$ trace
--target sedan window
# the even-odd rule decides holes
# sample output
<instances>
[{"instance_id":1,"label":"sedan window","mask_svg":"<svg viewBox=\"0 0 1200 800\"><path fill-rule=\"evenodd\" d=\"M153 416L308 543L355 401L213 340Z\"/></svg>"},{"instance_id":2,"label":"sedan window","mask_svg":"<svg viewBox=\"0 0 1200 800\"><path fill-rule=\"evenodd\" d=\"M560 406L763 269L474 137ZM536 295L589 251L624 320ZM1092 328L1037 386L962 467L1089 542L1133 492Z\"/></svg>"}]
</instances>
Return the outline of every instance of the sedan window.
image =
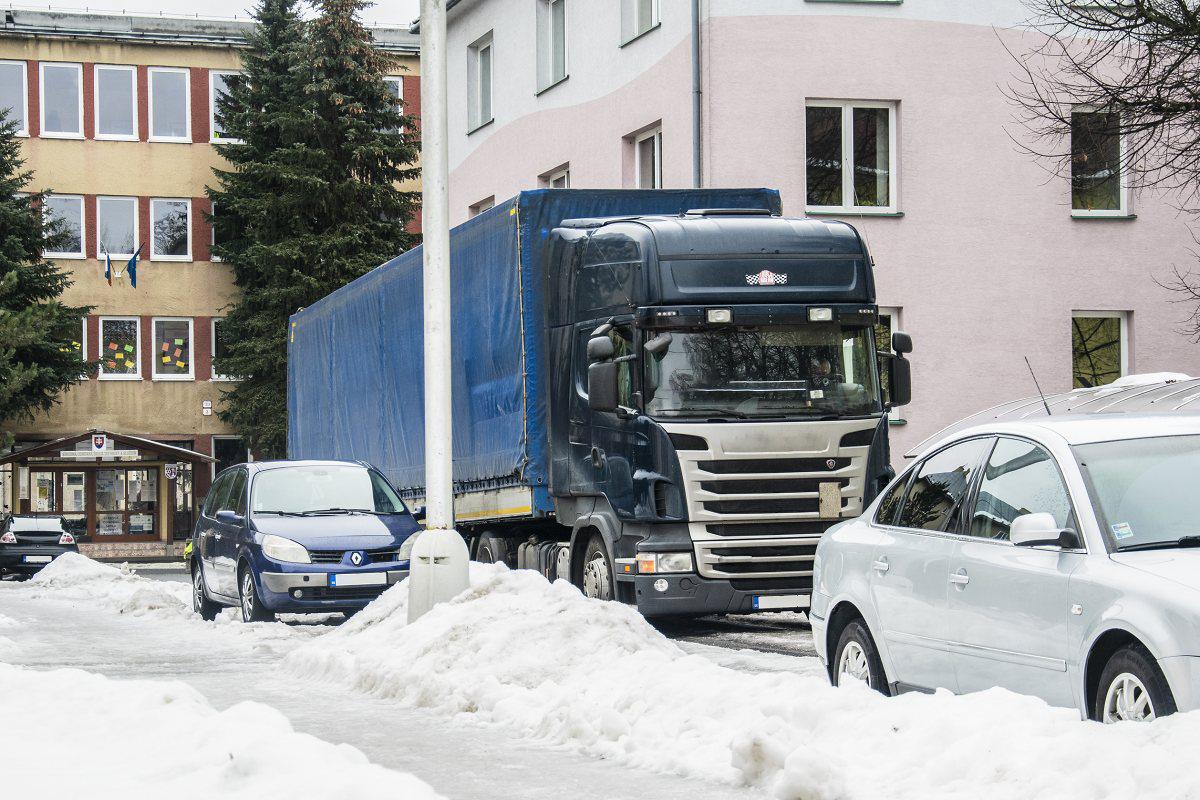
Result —
<instances>
[{"instance_id":1,"label":"sedan window","mask_svg":"<svg viewBox=\"0 0 1200 800\"><path fill-rule=\"evenodd\" d=\"M973 536L1007 541L1012 522L1017 516L1040 512L1051 513L1059 528L1075 528L1069 496L1053 457L1043 448L1027 441L1009 438L1000 438L990 457L984 473L968 531Z\"/></svg>"},{"instance_id":2,"label":"sedan window","mask_svg":"<svg viewBox=\"0 0 1200 800\"><path fill-rule=\"evenodd\" d=\"M876 523L882 525L890 525L894 524L896 513L899 508L910 473L906 473L891 488L880 503L876 516Z\"/></svg>"},{"instance_id":3,"label":"sedan window","mask_svg":"<svg viewBox=\"0 0 1200 800\"><path fill-rule=\"evenodd\" d=\"M980 438L954 444L929 457L922 465L910 488L896 525L903 527L940 531L946 530L965 494L980 461L990 444L990 439Z\"/></svg>"}]
</instances>

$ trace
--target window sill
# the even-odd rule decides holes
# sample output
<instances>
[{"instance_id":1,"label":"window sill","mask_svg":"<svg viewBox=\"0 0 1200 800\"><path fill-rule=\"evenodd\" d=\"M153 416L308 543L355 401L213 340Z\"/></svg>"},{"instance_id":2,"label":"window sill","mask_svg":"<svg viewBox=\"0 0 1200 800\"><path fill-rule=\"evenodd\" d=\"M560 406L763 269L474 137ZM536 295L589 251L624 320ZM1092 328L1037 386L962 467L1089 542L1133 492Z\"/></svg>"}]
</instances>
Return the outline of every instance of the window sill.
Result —
<instances>
[{"instance_id":1,"label":"window sill","mask_svg":"<svg viewBox=\"0 0 1200 800\"><path fill-rule=\"evenodd\" d=\"M86 260L86 255L82 253L58 253L46 252L42 254L45 259L62 260Z\"/></svg>"},{"instance_id":2,"label":"window sill","mask_svg":"<svg viewBox=\"0 0 1200 800\"><path fill-rule=\"evenodd\" d=\"M138 381L142 380L141 375L118 375L114 374L112 375L102 374L98 376L98 380L103 381Z\"/></svg>"},{"instance_id":3,"label":"window sill","mask_svg":"<svg viewBox=\"0 0 1200 800\"><path fill-rule=\"evenodd\" d=\"M119 141L134 142L138 141L138 137L135 135L101 134L97 133L94 137L95 140L104 141Z\"/></svg>"},{"instance_id":4,"label":"window sill","mask_svg":"<svg viewBox=\"0 0 1200 800\"><path fill-rule=\"evenodd\" d=\"M43 130L40 134L40 138L53 139L82 140L85 138L82 134L76 133L70 133L48 132Z\"/></svg>"},{"instance_id":5,"label":"window sill","mask_svg":"<svg viewBox=\"0 0 1200 800\"><path fill-rule=\"evenodd\" d=\"M535 93L535 97L539 96L564 83L569 79L570 75L568 74L539 89Z\"/></svg>"},{"instance_id":6,"label":"window sill","mask_svg":"<svg viewBox=\"0 0 1200 800\"><path fill-rule=\"evenodd\" d=\"M190 135L186 137L160 137L151 135L148 139L149 142L156 143L176 143L189 144L193 143Z\"/></svg>"},{"instance_id":7,"label":"window sill","mask_svg":"<svg viewBox=\"0 0 1200 800\"><path fill-rule=\"evenodd\" d=\"M151 381L158 382L187 382L196 380L192 375L154 375Z\"/></svg>"},{"instance_id":8,"label":"window sill","mask_svg":"<svg viewBox=\"0 0 1200 800\"><path fill-rule=\"evenodd\" d=\"M630 38L622 42L618 47L623 48L635 42L661 27L661 22L657 22L652 26Z\"/></svg>"},{"instance_id":9,"label":"window sill","mask_svg":"<svg viewBox=\"0 0 1200 800\"><path fill-rule=\"evenodd\" d=\"M231 377L219 376L215 375L210 378L211 382L217 383L236 382L237 379Z\"/></svg>"},{"instance_id":10,"label":"window sill","mask_svg":"<svg viewBox=\"0 0 1200 800\"><path fill-rule=\"evenodd\" d=\"M1075 220L1086 221L1131 221L1137 219L1137 214L1129 213L1102 213L1079 211L1072 211L1071 218Z\"/></svg>"},{"instance_id":11,"label":"window sill","mask_svg":"<svg viewBox=\"0 0 1200 800\"><path fill-rule=\"evenodd\" d=\"M907 420L900 418L889 418L888 423L889 426L903 426L907 425ZM817 0L820 1L830 1L828 0Z\"/></svg>"},{"instance_id":12,"label":"window sill","mask_svg":"<svg viewBox=\"0 0 1200 800\"><path fill-rule=\"evenodd\" d=\"M210 144L227 144L240 145L245 143L244 140L228 138L210 138Z\"/></svg>"},{"instance_id":13,"label":"window sill","mask_svg":"<svg viewBox=\"0 0 1200 800\"><path fill-rule=\"evenodd\" d=\"M182 256L157 255L152 254L148 260L151 262L167 262L184 263L193 261L193 260L190 254Z\"/></svg>"},{"instance_id":14,"label":"window sill","mask_svg":"<svg viewBox=\"0 0 1200 800\"><path fill-rule=\"evenodd\" d=\"M863 208L855 209L837 209L822 207L806 208L805 213L809 216L824 216L843 217L847 216L860 217L872 217L901 218L905 216L904 212L884 209L876 210Z\"/></svg>"},{"instance_id":15,"label":"window sill","mask_svg":"<svg viewBox=\"0 0 1200 800\"><path fill-rule=\"evenodd\" d=\"M467 135L469 136L474 133L490 125L496 120L493 116L487 120L479 124L474 127L467 130Z\"/></svg>"}]
</instances>

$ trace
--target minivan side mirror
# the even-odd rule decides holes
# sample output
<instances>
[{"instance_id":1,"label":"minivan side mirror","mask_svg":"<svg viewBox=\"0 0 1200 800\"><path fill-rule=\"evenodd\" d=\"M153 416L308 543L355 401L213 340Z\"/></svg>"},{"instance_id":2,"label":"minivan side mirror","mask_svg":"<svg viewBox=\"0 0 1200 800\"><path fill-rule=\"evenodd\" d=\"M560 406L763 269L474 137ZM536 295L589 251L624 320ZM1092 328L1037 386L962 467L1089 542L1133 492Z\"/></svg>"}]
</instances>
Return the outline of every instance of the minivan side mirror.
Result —
<instances>
[{"instance_id":1,"label":"minivan side mirror","mask_svg":"<svg viewBox=\"0 0 1200 800\"><path fill-rule=\"evenodd\" d=\"M244 517L229 509L223 509L216 512L216 521L232 525L239 525L243 523Z\"/></svg>"},{"instance_id":2,"label":"minivan side mirror","mask_svg":"<svg viewBox=\"0 0 1200 800\"><path fill-rule=\"evenodd\" d=\"M1046 512L1036 512L1017 516L1010 526L1009 539L1013 545L1025 547L1056 546L1065 549L1077 549L1082 546L1078 535L1075 530L1059 528L1052 514Z\"/></svg>"},{"instance_id":3,"label":"minivan side mirror","mask_svg":"<svg viewBox=\"0 0 1200 800\"><path fill-rule=\"evenodd\" d=\"M591 364L588 369L588 402L590 409L595 411L612 412L616 411L618 407L617 372L617 364L611 361L605 361Z\"/></svg>"}]
</instances>

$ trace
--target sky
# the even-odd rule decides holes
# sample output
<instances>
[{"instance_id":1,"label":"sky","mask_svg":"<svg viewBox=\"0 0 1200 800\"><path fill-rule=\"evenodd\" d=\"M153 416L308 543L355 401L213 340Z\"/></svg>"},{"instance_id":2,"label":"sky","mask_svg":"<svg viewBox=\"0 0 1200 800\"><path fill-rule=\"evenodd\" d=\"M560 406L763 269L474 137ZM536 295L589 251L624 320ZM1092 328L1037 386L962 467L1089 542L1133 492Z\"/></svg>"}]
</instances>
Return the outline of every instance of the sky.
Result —
<instances>
[{"instance_id":1,"label":"sky","mask_svg":"<svg viewBox=\"0 0 1200 800\"><path fill-rule=\"evenodd\" d=\"M52 2L44 3L22 2L3 3L4 7L32 9L47 9L62 11L104 11L156 15L160 12L170 15L195 16L198 3L194 0L69 0L65 2ZM367 22L390 27L407 27L410 22L419 16L419 0L382 0L365 12L364 18ZM203 16L211 17L240 18L247 16L255 4L254 0L205 0Z\"/></svg>"}]
</instances>

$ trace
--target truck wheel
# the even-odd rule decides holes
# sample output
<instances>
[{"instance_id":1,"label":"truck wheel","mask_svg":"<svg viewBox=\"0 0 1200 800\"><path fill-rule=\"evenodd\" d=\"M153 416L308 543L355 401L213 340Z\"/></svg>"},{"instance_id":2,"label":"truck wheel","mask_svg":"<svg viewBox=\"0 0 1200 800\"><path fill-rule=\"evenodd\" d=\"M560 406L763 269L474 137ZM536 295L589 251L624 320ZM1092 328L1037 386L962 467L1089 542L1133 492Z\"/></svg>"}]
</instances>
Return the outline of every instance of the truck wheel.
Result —
<instances>
[{"instance_id":1,"label":"truck wheel","mask_svg":"<svg viewBox=\"0 0 1200 800\"><path fill-rule=\"evenodd\" d=\"M872 637L861 619L855 619L844 628L838 642L830 674L832 684L837 686L854 681L864 682L884 695L888 694L887 682L881 659Z\"/></svg>"},{"instance_id":2,"label":"truck wheel","mask_svg":"<svg viewBox=\"0 0 1200 800\"><path fill-rule=\"evenodd\" d=\"M513 566L509 541L492 533L485 533L481 534L476 550L475 561L481 563L504 563L511 568Z\"/></svg>"},{"instance_id":3,"label":"truck wheel","mask_svg":"<svg viewBox=\"0 0 1200 800\"><path fill-rule=\"evenodd\" d=\"M596 534L591 537L586 550L583 567L582 584L582 592L586 597L602 600L613 600L615 596L613 585L613 571L605 545L601 536Z\"/></svg>"},{"instance_id":4,"label":"truck wheel","mask_svg":"<svg viewBox=\"0 0 1200 800\"><path fill-rule=\"evenodd\" d=\"M1118 650L1108 661L1101 676L1094 704L1094 718L1107 724L1125 721L1148 721L1175 713L1177 709L1171 690L1161 670L1151 655L1140 645L1130 644Z\"/></svg>"}]
</instances>

